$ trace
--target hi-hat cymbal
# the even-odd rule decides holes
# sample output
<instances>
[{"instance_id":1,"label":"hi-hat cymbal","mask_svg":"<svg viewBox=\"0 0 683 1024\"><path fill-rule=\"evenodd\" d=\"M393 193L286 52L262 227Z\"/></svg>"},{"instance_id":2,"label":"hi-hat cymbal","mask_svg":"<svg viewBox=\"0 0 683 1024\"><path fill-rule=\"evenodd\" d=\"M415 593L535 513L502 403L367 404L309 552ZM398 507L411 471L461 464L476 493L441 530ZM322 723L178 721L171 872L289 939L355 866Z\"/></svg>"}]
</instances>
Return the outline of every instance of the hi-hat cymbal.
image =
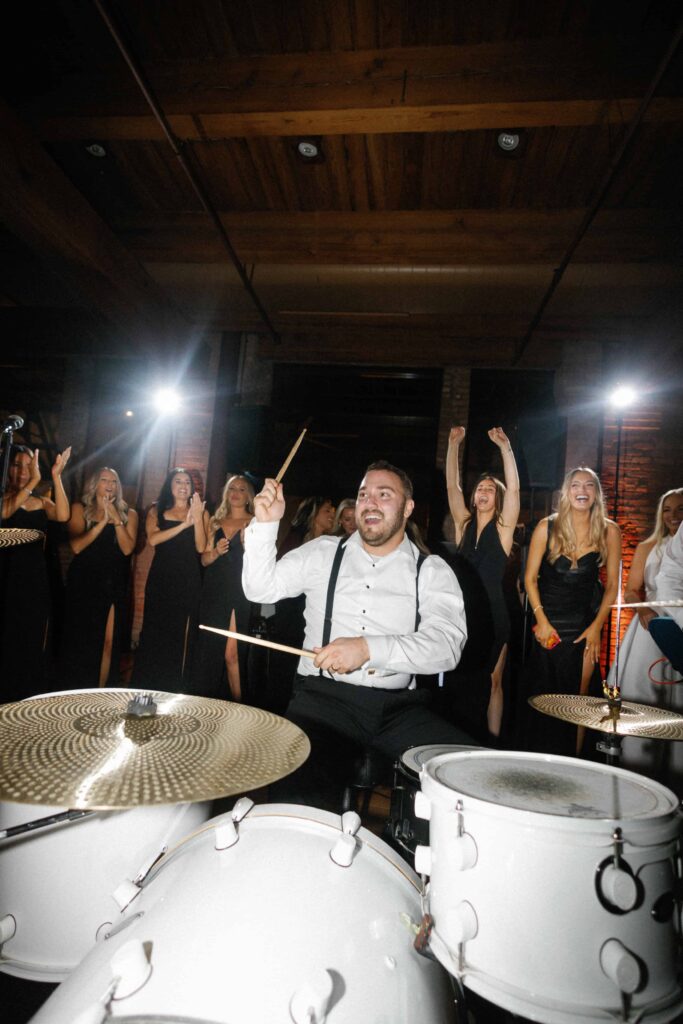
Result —
<instances>
[{"instance_id":1,"label":"hi-hat cymbal","mask_svg":"<svg viewBox=\"0 0 683 1024\"><path fill-rule=\"evenodd\" d=\"M286 719L253 707L219 700L145 690L157 704L156 713L146 718L127 714L128 705L141 691L98 689L42 697L0 706L0 800L63 806L75 809L110 809L213 799L255 789L288 775L303 763L311 750L305 733Z\"/></svg>"},{"instance_id":2,"label":"hi-hat cymbal","mask_svg":"<svg viewBox=\"0 0 683 1024\"><path fill-rule=\"evenodd\" d=\"M623 700L618 712L612 710L606 699L583 695L545 694L529 698L531 706L543 713L577 725L604 732L668 740L683 740L683 716L668 710Z\"/></svg>"},{"instance_id":3,"label":"hi-hat cymbal","mask_svg":"<svg viewBox=\"0 0 683 1024\"><path fill-rule=\"evenodd\" d=\"M13 528L7 528L0 528L0 548L18 545L33 542L44 538L44 532L35 529Z\"/></svg>"}]
</instances>

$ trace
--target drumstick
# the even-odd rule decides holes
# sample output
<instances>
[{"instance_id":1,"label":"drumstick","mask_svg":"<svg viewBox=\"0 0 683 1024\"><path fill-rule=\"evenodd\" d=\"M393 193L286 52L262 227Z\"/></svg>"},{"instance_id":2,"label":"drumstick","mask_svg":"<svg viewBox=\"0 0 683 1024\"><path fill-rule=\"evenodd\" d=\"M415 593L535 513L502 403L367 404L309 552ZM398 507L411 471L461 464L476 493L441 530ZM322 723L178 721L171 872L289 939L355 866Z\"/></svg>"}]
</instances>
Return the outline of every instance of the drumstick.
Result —
<instances>
[{"instance_id":1,"label":"drumstick","mask_svg":"<svg viewBox=\"0 0 683 1024\"><path fill-rule=\"evenodd\" d=\"M670 601L651 601L627 603L615 604L610 607L633 608L648 608L683 607L683 600L674 600Z\"/></svg>"},{"instance_id":2,"label":"drumstick","mask_svg":"<svg viewBox=\"0 0 683 1024\"><path fill-rule=\"evenodd\" d=\"M305 426L300 435L288 455L284 463L280 469L276 477L275 476L276 483L280 483L286 471L303 440L308 428Z\"/></svg>"},{"instance_id":3,"label":"drumstick","mask_svg":"<svg viewBox=\"0 0 683 1024\"><path fill-rule=\"evenodd\" d=\"M221 629L204 625L199 625L200 629L213 632L227 637L280 651L314 659L316 656L315 652L303 649L299 649L289 646L228 630Z\"/></svg>"}]
</instances>

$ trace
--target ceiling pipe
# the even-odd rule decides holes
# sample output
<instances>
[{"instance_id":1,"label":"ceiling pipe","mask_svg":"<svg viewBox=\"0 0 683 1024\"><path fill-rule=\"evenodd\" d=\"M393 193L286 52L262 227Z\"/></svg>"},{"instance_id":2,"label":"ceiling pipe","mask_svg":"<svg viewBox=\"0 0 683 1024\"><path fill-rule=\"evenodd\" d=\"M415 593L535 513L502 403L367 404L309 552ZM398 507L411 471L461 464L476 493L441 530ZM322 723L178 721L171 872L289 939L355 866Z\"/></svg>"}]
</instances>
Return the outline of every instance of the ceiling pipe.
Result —
<instances>
[{"instance_id":1,"label":"ceiling pipe","mask_svg":"<svg viewBox=\"0 0 683 1024\"><path fill-rule=\"evenodd\" d=\"M569 244L560 265L554 270L551 282L545 293L524 337L518 345L512 360L512 366L516 366L520 361L531 340L540 322L547 305L558 287L569 265L578 246L592 223L619 168L629 145L683 37L683 17L675 33L631 122L607 168L591 202L573 238Z\"/></svg>"},{"instance_id":2,"label":"ceiling pipe","mask_svg":"<svg viewBox=\"0 0 683 1024\"><path fill-rule=\"evenodd\" d=\"M143 72L118 28L108 8L106 0L95 0L95 4L107 27L145 98L205 211L213 223L246 291L254 304L274 343L279 344L280 338L256 292L240 260L196 170L188 160L183 151L184 144L174 133Z\"/></svg>"}]
</instances>

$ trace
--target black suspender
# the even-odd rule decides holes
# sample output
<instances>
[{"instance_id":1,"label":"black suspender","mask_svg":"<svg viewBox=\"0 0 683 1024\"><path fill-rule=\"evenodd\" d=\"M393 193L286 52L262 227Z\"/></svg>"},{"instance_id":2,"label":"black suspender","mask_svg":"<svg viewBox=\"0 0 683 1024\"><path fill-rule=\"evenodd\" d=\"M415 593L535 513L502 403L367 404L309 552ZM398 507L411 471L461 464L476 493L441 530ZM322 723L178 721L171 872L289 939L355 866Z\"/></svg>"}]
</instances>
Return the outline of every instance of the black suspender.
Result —
<instances>
[{"instance_id":1,"label":"black suspender","mask_svg":"<svg viewBox=\"0 0 683 1024\"><path fill-rule=\"evenodd\" d=\"M327 592L322 639L321 647L325 646L330 642L332 622L332 614L337 581L345 549L345 545L349 538L346 536L341 539L337 547L331 569ZM420 622L419 601L419 578L421 567L427 556L424 552L420 552L416 562L415 592L416 598L415 631L417 631ZM324 674L320 669L320 675Z\"/></svg>"},{"instance_id":2,"label":"black suspender","mask_svg":"<svg viewBox=\"0 0 683 1024\"><path fill-rule=\"evenodd\" d=\"M322 641L321 646L326 646L330 641L332 621L332 613L337 580L345 548L345 545L349 538L345 535L340 541L337 547L331 570L327 592L324 622Z\"/></svg>"}]
</instances>

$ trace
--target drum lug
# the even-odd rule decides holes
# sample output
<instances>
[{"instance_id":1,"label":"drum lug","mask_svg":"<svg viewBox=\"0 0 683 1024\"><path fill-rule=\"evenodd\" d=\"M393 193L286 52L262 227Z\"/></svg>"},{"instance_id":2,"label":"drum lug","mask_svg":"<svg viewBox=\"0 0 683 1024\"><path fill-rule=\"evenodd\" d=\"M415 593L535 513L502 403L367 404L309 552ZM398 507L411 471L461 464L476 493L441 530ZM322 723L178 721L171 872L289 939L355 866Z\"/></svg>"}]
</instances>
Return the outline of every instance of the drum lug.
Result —
<instances>
[{"instance_id":1,"label":"drum lug","mask_svg":"<svg viewBox=\"0 0 683 1024\"><path fill-rule=\"evenodd\" d=\"M476 937L478 930L478 918L472 905L467 901L462 901L447 914L447 925L449 938L458 946L462 946L468 941Z\"/></svg>"},{"instance_id":2,"label":"drum lug","mask_svg":"<svg viewBox=\"0 0 683 1024\"><path fill-rule=\"evenodd\" d=\"M6 942L10 940L16 933L16 920L12 914L8 914L0 919L0 947Z\"/></svg>"},{"instance_id":3,"label":"drum lug","mask_svg":"<svg viewBox=\"0 0 683 1024\"><path fill-rule=\"evenodd\" d=\"M342 833L338 838L330 852L330 856L333 862L342 867L349 867L353 861L357 848L357 840L353 835L346 833Z\"/></svg>"},{"instance_id":4,"label":"drum lug","mask_svg":"<svg viewBox=\"0 0 683 1024\"><path fill-rule=\"evenodd\" d=\"M121 946L112 957L111 964L113 979L116 983L114 999L124 999L138 991L145 985L152 973L152 968L144 944L137 939L133 939Z\"/></svg>"},{"instance_id":5,"label":"drum lug","mask_svg":"<svg viewBox=\"0 0 683 1024\"><path fill-rule=\"evenodd\" d=\"M454 865L457 869L462 871L470 869L476 865L478 857L478 851L476 843L472 836L467 833L463 833L454 840L452 847L452 852Z\"/></svg>"},{"instance_id":6,"label":"drum lug","mask_svg":"<svg viewBox=\"0 0 683 1024\"><path fill-rule=\"evenodd\" d=\"M116 889L111 894L120 911L124 911L131 902L138 896L141 891L140 887L136 885L128 879L124 879Z\"/></svg>"},{"instance_id":7,"label":"drum lug","mask_svg":"<svg viewBox=\"0 0 683 1024\"><path fill-rule=\"evenodd\" d=\"M429 821L431 818L431 802L421 790L419 790L415 793L414 806L414 810L417 817Z\"/></svg>"},{"instance_id":8,"label":"drum lug","mask_svg":"<svg viewBox=\"0 0 683 1024\"><path fill-rule=\"evenodd\" d=\"M431 875L432 869L432 862L431 849L429 846L417 845L415 851L414 858L415 870L418 875Z\"/></svg>"},{"instance_id":9,"label":"drum lug","mask_svg":"<svg viewBox=\"0 0 683 1024\"><path fill-rule=\"evenodd\" d=\"M642 981L642 969L637 957L626 948L619 940L613 938L606 941L600 951L600 965L603 972L617 987L621 992L630 995L637 991Z\"/></svg>"},{"instance_id":10,"label":"drum lug","mask_svg":"<svg viewBox=\"0 0 683 1024\"><path fill-rule=\"evenodd\" d=\"M332 995L334 984L332 976L328 970L319 969L312 973L312 977L302 984L292 996L290 1002L290 1015L295 1024L324 1024L327 1018L327 1012Z\"/></svg>"},{"instance_id":11,"label":"drum lug","mask_svg":"<svg viewBox=\"0 0 683 1024\"><path fill-rule=\"evenodd\" d=\"M238 842L239 836L237 825L244 819L254 805L254 801L246 797L242 797L237 802L233 808L229 819L223 821L214 829L215 841L215 849L219 851L230 848Z\"/></svg>"}]
</instances>

